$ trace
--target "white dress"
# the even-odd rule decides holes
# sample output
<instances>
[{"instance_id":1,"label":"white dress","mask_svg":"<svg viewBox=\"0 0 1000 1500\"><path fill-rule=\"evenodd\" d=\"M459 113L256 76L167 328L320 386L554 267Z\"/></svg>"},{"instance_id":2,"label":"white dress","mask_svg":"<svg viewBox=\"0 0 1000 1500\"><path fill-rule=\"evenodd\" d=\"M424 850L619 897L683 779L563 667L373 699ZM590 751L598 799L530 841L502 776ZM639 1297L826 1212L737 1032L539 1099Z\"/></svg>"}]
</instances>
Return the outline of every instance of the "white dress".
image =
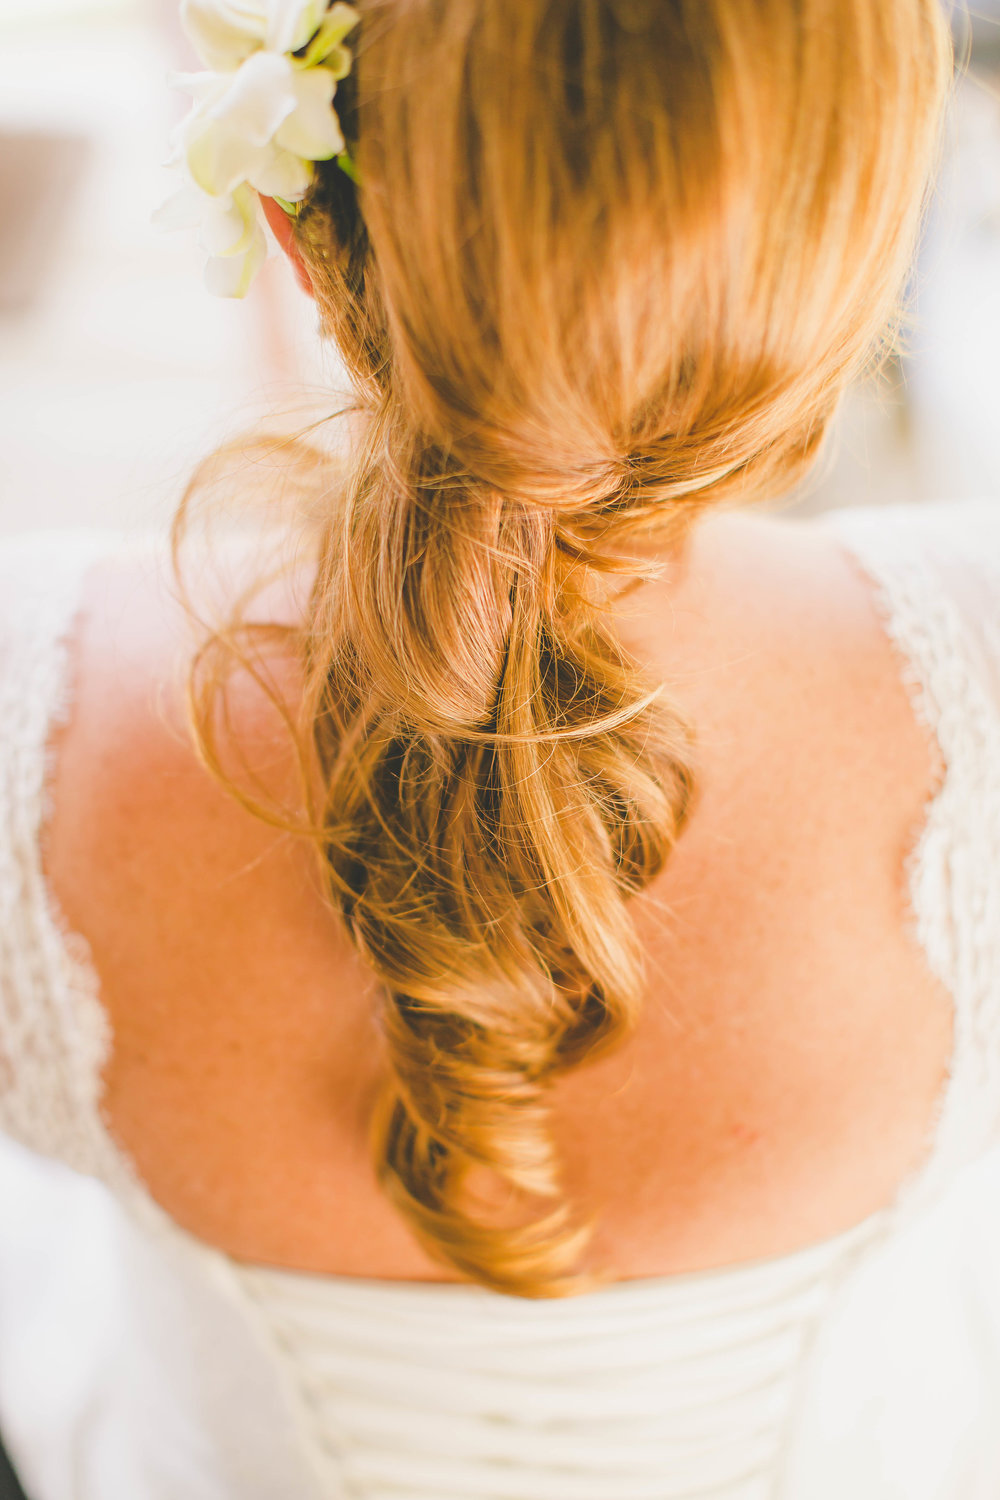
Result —
<instances>
[{"instance_id":1,"label":"white dress","mask_svg":"<svg viewBox=\"0 0 1000 1500\"><path fill-rule=\"evenodd\" d=\"M936 734L946 769L910 868L914 932L955 1003L955 1047L926 1160L887 1209L800 1253L709 1272L625 1283L577 1300L524 1301L468 1286L389 1283L244 1267L181 1232L152 1201L109 1136L98 1111L99 1071L110 1040L86 946L65 934L42 880L39 847L46 797L46 745L71 699L67 647L84 571L110 540L81 533L33 536L0 544L0 1130L58 1167L9 1145L0 1154L0 1425L31 1500L980 1500L1000 1496L1000 1170L989 1150L1000 1141L1000 502L838 513L826 520L870 578L917 709Z\"/></svg>"}]
</instances>

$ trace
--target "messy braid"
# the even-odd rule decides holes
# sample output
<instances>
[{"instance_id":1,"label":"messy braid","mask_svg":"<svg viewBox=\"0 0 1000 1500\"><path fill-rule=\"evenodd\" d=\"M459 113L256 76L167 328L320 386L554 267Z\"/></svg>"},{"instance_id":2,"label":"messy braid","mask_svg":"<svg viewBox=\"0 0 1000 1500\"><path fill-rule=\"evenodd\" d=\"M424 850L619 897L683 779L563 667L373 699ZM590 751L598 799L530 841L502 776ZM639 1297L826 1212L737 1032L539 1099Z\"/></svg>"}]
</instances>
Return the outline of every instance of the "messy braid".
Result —
<instances>
[{"instance_id":1,"label":"messy braid","mask_svg":"<svg viewBox=\"0 0 1000 1500\"><path fill-rule=\"evenodd\" d=\"M657 874L679 829L690 788L684 729L641 680L589 589L582 548L552 510L509 501L447 470L437 449L416 444L391 395L371 422L364 461L325 552L314 596L323 651L312 660L308 688L321 703L315 729L326 780L325 847L329 884L362 954L385 985L384 1029L395 1074L379 1120L378 1153L383 1184L420 1234L462 1271L506 1290L551 1290L572 1271L582 1234L562 1203L539 1222L499 1225L477 1214L467 1192L469 1167L490 1169L523 1195L559 1200L559 1174L546 1124L547 1089L557 1074L619 1038L637 1016L643 973L626 899Z\"/></svg>"}]
</instances>

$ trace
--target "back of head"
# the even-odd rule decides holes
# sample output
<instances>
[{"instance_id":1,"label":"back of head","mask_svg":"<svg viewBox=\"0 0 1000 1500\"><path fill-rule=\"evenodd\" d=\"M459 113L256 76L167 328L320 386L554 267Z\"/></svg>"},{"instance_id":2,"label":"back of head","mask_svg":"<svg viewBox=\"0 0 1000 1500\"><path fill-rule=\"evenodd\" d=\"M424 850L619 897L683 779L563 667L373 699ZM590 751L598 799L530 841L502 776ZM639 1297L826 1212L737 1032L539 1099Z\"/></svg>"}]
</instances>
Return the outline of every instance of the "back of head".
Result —
<instances>
[{"instance_id":1,"label":"back of head","mask_svg":"<svg viewBox=\"0 0 1000 1500\"><path fill-rule=\"evenodd\" d=\"M643 972L628 902L662 867L681 829L693 788L691 732L619 645L607 606L630 534L678 542L705 506L779 493L809 465L847 381L873 357L893 322L935 149L950 55L938 0L366 0L338 105L362 187L329 164L320 170L295 224L328 332L338 341L367 417L356 467L326 529L307 637L306 711L325 789L318 817L327 883L361 952L385 984L384 1025L392 1068L374 1145L382 1183L426 1246L468 1277L527 1296L571 1292L586 1232L563 1201L545 1114L551 1080L626 1034L642 1002ZM493 1211L474 1189L484 1170L512 1188L510 1211Z\"/></svg>"}]
</instances>

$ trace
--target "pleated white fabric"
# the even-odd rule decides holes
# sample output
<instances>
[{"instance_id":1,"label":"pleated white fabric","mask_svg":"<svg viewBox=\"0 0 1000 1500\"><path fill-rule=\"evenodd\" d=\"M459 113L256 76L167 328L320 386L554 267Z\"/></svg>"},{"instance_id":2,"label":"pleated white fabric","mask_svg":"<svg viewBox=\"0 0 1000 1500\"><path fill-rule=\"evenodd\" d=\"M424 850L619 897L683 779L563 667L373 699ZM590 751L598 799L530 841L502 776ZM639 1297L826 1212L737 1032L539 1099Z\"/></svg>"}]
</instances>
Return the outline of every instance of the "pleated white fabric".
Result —
<instances>
[{"instance_id":1,"label":"pleated white fabric","mask_svg":"<svg viewBox=\"0 0 1000 1500\"><path fill-rule=\"evenodd\" d=\"M26 1158L0 1168L0 1421L35 1500L503 1500L980 1500L1000 1491L1000 1459L966 1410L1000 1410L1000 1255L971 1269L974 1245L992 1232L980 1206L947 1207L961 1170L1000 1140L1000 506L987 504L844 513L825 522L869 576L916 707L937 737L948 770L910 868L914 933L955 1002L955 1050L928 1159L889 1208L829 1241L778 1259L706 1273L625 1284L573 1301L526 1302L467 1287L380 1283L239 1266L180 1232L154 1205L107 1133L98 1110L100 1068L110 1039L86 945L64 932L43 882L38 846L45 815L47 742L72 698L68 644L85 569L115 538L41 536L0 544L0 1127L13 1139L95 1178L83 1195L62 1168L42 1184ZM935 1350L946 1350L962 1405L930 1398Z\"/></svg>"},{"instance_id":2,"label":"pleated white fabric","mask_svg":"<svg viewBox=\"0 0 1000 1500\"><path fill-rule=\"evenodd\" d=\"M770 1494L805 1345L841 1278L884 1229L880 1215L846 1234L796 1255L721 1272L621 1284L576 1300L531 1303L467 1287L398 1285L242 1269L239 1278L295 1369L332 1469L349 1494L385 1500L692 1500L696 1496L759 1500Z\"/></svg>"}]
</instances>

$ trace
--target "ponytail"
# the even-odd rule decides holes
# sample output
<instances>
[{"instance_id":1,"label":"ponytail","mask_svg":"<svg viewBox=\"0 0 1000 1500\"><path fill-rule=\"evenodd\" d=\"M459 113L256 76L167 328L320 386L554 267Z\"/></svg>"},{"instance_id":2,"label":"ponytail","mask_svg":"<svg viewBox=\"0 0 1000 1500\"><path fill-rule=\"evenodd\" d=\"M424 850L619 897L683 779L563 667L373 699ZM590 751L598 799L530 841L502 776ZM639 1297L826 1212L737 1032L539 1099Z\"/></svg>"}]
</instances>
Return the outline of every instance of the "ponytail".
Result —
<instances>
[{"instance_id":1,"label":"ponytail","mask_svg":"<svg viewBox=\"0 0 1000 1500\"><path fill-rule=\"evenodd\" d=\"M382 1024L392 1070L375 1123L375 1149L381 1183L426 1247L469 1277L506 1292L550 1296L581 1287L573 1272L588 1234L564 1202L547 1121L548 1088L557 1075L624 1037L641 1006L643 966L626 902L660 870L682 823L690 789L685 733L617 643L581 558L550 509L513 502L450 470L441 453L405 427L405 416L389 402L371 423L364 460L324 552L329 564L316 583L315 610L333 610L318 638L337 643L312 664L317 744L326 786L324 865L330 890L362 955L384 985ZM518 1207L502 1217L475 1199L484 1171Z\"/></svg>"}]
</instances>

